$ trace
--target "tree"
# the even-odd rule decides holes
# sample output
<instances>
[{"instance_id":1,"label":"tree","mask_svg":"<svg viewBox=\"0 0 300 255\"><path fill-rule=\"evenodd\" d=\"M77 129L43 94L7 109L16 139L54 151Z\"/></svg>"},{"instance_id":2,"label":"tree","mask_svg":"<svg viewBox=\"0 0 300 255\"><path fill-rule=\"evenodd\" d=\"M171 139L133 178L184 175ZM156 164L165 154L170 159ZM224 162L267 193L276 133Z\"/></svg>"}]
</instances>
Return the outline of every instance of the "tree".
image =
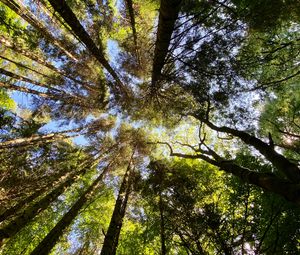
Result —
<instances>
[{"instance_id":1,"label":"tree","mask_svg":"<svg viewBox=\"0 0 300 255\"><path fill-rule=\"evenodd\" d=\"M151 84L154 90L161 74L161 71L164 65L166 56L168 51L168 46L169 48L172 33L174 29L175 22L178 16L181 1L169 1L161 1L160 6L159 20L157 33L157 37L155 47L153 63L152 79Z\"/></svg>"},{"instance_id":2,"label":"tree","mask_svg":"<svg viewBox=\"0 0 300 255\"><path fill-rule=\"evenodd\" d=\"M8 148L28 146L35 144L43 143L44 144L55 141L67 139L74 136L79 135L80 135L81 130L82 132L85 128L85 134L90 134L95 133L101 131L108 131L114 124L113 119L106 119L108 120L102 119L97 120L92 122L88 125L80 127L53 133L39 135L35 134L32 136L24 138L19 138L8 140L1 142L0 143L0 150L3 149L1 150ZM70 135L70 133L75 133L75 135Z\"/></svg>"},{"instance_id":3,"label":"tree","mask_svg":"<svg viewBox=\"0 0 300 255\"><path fill-rule=\"evenodd\" d=\"M9 238L16 234L19 231L38 214L45 209L64 192L67 188L73 184L80 175L85 173L88 170L86 165L82 167L77 174L76 172L67 177L66 180L59 184L50 192L43 197L43 198L29 206L23 211L18 214L15 218L2 228L1 227L0 233L1 243L5 239ZM89 163L87 167L90 167ZM90 163L92 162L87 162Z\"/></svg>"},{"instance_id":4,"label":"tree","mask_svg":"<svg viewBox=\"0 0 300 255\"><path fill-rule=\"evenodd\" d=\"M128 93L127 88L125 88L117 74L110 65L105 58L103 54L102 49L98 49L96 45L95 45L93 41L81 25L72 11L65 2L51 1L50 2L56 12L57 11L61 15L66 22L71 28L74 32L86 46L90 51L95 58L99 61L99 63L103 65L106 70L110 73L117 83L121 92L124 96L129 96Z\"/></svg>"},{"instance_id":5,"label":"tree","mask_svg":"<svg viewBox=\"0 0 300 255\"><path fill-rule=\"evenodd\" d=\"M131 189L133 175L131 167L132 162L130 161L125 173L123 180L120 187L119 192L111 219L107 232L106 232L102 250L101 249L101 254L105 255L106 254L116 254L119 238L120 233L122 226L122 222L125 215L126 208L129 196Z\"/></svg>"},{"instance_id":6,"label":"tree","mask_svg":"<svg viewBox=\"0 0 300 255\"><path fill-rule=\"evenodd\" d=\"M298 89L300 69L299 45L299 2L290 0L260 1L217 0L205 1L176 0L70 1L44 0L38 1L0 0L0 162L0 220L1 253L9 254L212 254L299 254L299 184L300 180L299 155L299 96Z\"/></svg>"},{"instance_id":7,"label":"tree","mask_svg":"<svg viewBox=\"0 0 300 255\"><path fill-rule=\"evenodd\" d=\"M57 241L64 230L74 219L77 215L79 211L92 195L99 186L99 182L102 181L103 177L109 169L110 165L108 165L96 179L91 185L81 196L71 208L61 219L56 225L39 244L33 251L31 254L49 254L49 253L54 246Z\"/></svg>"}]
</instances>

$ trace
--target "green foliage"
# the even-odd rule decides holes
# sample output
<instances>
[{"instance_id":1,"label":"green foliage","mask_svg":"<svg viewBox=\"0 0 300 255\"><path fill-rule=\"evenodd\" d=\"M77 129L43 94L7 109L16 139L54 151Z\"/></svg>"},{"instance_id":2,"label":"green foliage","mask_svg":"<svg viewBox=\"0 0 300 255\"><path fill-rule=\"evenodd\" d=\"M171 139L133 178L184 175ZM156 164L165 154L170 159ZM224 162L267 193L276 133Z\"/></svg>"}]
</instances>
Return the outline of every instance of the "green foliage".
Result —
<instances>
[{"instance_id":1,"label":"green foliage","mask_svg":"<svg viewBox=\"0 0 300 255\"><path fill-rule=\"evenodd\" d=\"M74 238L77 243L76 248L78 252L81 251L85 254L93 253L101 249L101 243L104 239L103 231L107 229L110 220L110 216L113 210L114 203L115 201L112 190L102 186L95 196L93 197L81 211L76 220L68 229L65 234L61 239L57 246L53 249L52 254L63 253L69 252L69 248L73 246Z\"/></svg>"},{"instance_id":2,"label":"green foliage","mask_svg":"<svg viewBox=\"0 0 300 255\"><path fill-rule=\"evenodd\" d=\"M8 34L13 37L16 37L22 34L24 34L26 26L23 22L23 25L20 19L16 13L2 3L0 3L0 30Z\"/></svg>"},{"instance_id":3,"label":"green foliage","mask_svg":"<svg viewBox=\"0 0 300 255\"><path fill-rule=\"evenodd\" d=\"M298 171L300 147L299 33L300 1L284 0L181 1L180 9L169 42L162 41L158 30L168 26L168 21L158 16L161 1L152 0L136 1L65 0L76 18L72 25L65 12L54 11L53 3L62 1L23 1L31 17L27 22L4 4L0 3L0 59L1 69L0 108L0 177L0 214L38 193L34 198L30 199L1 223L0 231L21 212L40 201L73 173L79 176L47 208L39 213L17 234L6 240L0 254L29 254L69 210L105 167L110 166L103 180L64 232L50 254L99 254L110 222L121 180L129 163L134 172L132 189L118 242L117 254L160 255L163 234L168 254L299 254L299 183L286 177L280 159ZM69 132L70 136L79 137L80 145L75 145L72 139L53 139L4 148L5 142L16 142L75 127L80 129ZM152 82L155 54L162 48L168 48L156 85ZM12 100L10 90L31 95L24 99L24 109L16 109L19 103ZM287 192L295 190L292 202L286 201L280 190ZM6 1L13 5L20 1ZM88 171L81 172L83 165ZM237 176L248 181L243 183Z\"/></svg>"},{"instance_id":4,"label":"green foliage","mask_svg":"<svg viewBox=\"0 0 300 255\"><path fill-rule=\"evenodd\" d=\"M300 13L299 10L300 5L298 1L288 0L287 1L281 0L260 0L256 1L242 0L234 0L232 1L236 6L236 11L244 17L249 24L250 28L257 30L261 30L265 31L278 27L283 23L288 22L298 22Z\"/></svg>"},{"instance_id":5,"label":"green foliage","mask_svg":"<svg viewBox=\"0 0 300 255\"><path fill-rule=\"evenodd\" d=\"M296 159L299 158L299 145L300 139L298 134L299 134L300 129L299 125L300 121L300 94L298 89L298 85L291 83L293 84L288 84L281 89L278 89L275 94L271 97L265 105L264 110L260 118L261 129L263 134L270 132L274 141L278 146L282 147L287 150L287 155Z\"/></svg>"},{"instance_id":6,"label":"green foliage","mask_svg":"<svg viewBox=\"0 0 300 255\"><path fill-rule=\"evenodd\" d=\"M10 98L8 94L2 89L0 89L0 107L5 109L8 110L14 110L16 108L16 104L14 100Z\"/></svg>"}]
</instances>

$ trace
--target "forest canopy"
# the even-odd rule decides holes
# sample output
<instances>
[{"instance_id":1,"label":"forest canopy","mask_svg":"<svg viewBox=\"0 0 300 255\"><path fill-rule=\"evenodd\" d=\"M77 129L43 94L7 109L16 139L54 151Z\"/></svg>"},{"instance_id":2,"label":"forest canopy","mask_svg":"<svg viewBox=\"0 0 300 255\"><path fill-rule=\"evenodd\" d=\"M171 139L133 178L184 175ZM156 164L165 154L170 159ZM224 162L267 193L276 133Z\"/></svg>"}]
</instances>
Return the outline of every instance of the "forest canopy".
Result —
<instances>
[{"instance_id":1,"label":"forest canopy","mask_svg":"<svg viewBox=\"0 0 300 255\"><path fill-rule=\"evenodd\" d=\"M296 0L28 0L0 0L0 254L6 255L21 254L124 255L273 254L300 254L300 2Z\"/></svg>"}]
</instances>

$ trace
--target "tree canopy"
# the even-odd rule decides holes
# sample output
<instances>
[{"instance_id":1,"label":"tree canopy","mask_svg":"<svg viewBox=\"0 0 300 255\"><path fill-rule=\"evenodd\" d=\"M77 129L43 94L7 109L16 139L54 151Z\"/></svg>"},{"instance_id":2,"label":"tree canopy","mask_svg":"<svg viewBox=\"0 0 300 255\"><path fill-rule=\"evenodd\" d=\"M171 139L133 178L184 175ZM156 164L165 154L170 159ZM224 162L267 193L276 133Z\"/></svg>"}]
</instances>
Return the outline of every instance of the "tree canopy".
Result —
<instances>
[{"instance_id":1,"label":"tree canopy","mask_svg":"<svg viewBox=\"0 0 300 255\"><path fill-rule=\"evenodd\" d=\"M84 0L0 0L0 250L0 254L71 254L75 255L94 254L108 255L119 254L147 255L254 254L300 254L300 2L291 0L221 0Z\"/></svg>"}]
</instances>

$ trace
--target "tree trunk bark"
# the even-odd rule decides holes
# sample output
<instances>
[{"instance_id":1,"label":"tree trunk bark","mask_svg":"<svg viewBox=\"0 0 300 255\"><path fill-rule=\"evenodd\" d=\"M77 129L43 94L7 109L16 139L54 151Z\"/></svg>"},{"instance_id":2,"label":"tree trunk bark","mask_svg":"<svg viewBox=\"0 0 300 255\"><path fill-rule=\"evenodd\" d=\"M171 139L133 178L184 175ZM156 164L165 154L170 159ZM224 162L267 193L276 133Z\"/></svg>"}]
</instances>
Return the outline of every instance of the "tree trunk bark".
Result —
<instances>
[{"instance_id":1,"label":"tree trunk bark","mask_svg":"<svg viewBox=\"0 0 300 255\"><path fill-rule=\"evenodd\" d=\"M123 178L123 180L119 190L119 193L117 198L112 216L109 227L105 236L104 243L101 251L101 255L115 255L117 249L119 237L122 225L123 219L125 215L126 207L129 195L131 191L132 177L131 163L130 163Z\"/></svg>"},{"instance_id":2,"label":"tree trunk bark","mask_svg":"<svg viewBox=\"0 0 300 255\"><path fill-rule=\"evenodd\" d=\"M73 35L76 40L78 40L78 39L74 33L67 25L62 23L59 25L59 22L61 22L59 18L55 13L53 14L49 13L49 11L46 7L47 5L45 1L41 1L43 4L38 6L39 9L41 6L45 7L41 9L43 9L51 20L51 21L55 23L58 30L61 26L60 25L62 25ZM60 74L77 83L82 85L84 88L90 91L97 91L96 88L85 82L75 79L74 78L59 70ZM38 25L43 28L43 31L48 31L48 29L42 25L34 15L27 10L20 0L14 0L21 6L22 10L24 9L28 12L29 12L28 15L33 17L36 21L34 22L38 22L37 26ZM75 57L75 53L70 53L69 50L67 54L67 52L65 52L66 56L68 53L74 55L67 55L71 58L79 65L83 68L90 69L90 67L79 62L78 60L80 56L76 55ZM66 42L62 41L62 42L56 39L48 32L49 36L52 36L56 42L60 44L60 47L65 47L63 46ZM12 2L11 0L4 0L2 1L7 1ZM51 16L55 16L55 19L51 18ZM58 68L53 67L56 69Z\"/></svg>"},{"instance_id":3,"label":"tree trunk bark","mask_svg":"<svg viewBox=\"0 0 300 255\"><path fill-rule=\"evenodd\" d=\"M66 49L60 41L55 38L41 22L39 22L37 18L25 7L21 1L17 0L13 1L14 0L0 0L0 1L6 5L31 25L40 32L43 37L58 48L59 50L72 60L76 62L78 61L77 57L72 53Z\"/></svg>"},{"instance_id":4,"label":"tree trunk bark","mask_svg":"<svg viewBox=\"0 0 300 255\"><path fill-rule=\"evenodd\" d=\"M154 57L153 61L152 76L151 89L154 94L158 88L157 83L160 78L161 73L168 51L172 34L174 29L175 22L178 17L179 12L180 8L181 0L160 0L159 20L158 25L157 36L155 44Z\"/></svg>"},{"instance_id":5,"label":"tree trunk bark","mask_svg":"<svg viewBox=\"0 0 300 255\"><path fill-rule=\"evenodd\" d=\"M141 62L138 45L137 34L136 28L135 15L133 5L133 1L131 0L127 0L125 1L127 8L130 20L130 23L132 31L134 43L135 49L135 53L138 64L141 68Z\"/></svg>"},{"instance_id":6,"label":"tree trunk bark","mask_svg":"<svg viewBox=\"0 0 300 255\"><path fill-rule=\"evenodd\" d=\"M0 55L0 59L1 58L14 64L19 67L27 69L33 72L46 78L54 80L53 78L43 73L33 69L34 68L32 68L21 63L15 61L4 56Z\"/></svg>"},{"instance_id":7,"label":"tree trunk bark","mask_svg":"<svg viewBox=\"0 0 300 255\"><path fill-rule=\"evenodd\" d=\"M0 80L0 87L15 91L19 91L25 93L39 96L43 98L45 98L51 100L59 100L59 98L47 92L40 92L29 88L17 86L13 84L5 82L1 82Z\"/></svg>"},{"instance_id":8,"label":"tree trunk bark","mask_svg":"<svg viewBox=\"0 0 300 255\"><path fill-rule=\"evenodd\" d=\"M249 170L249 169L242 167L230 162L224 160L220 162L215 161L208 158L205 159L200 155L202 159L214 165L219 167L220 169L232 174L238 177L242 180L250 184L253 184L264 189L282 196L288 200L296 204L300 205L300 184L296 184L283 179L279 178L275 175L271 173L261 173Z\"/></svg>"},{"instance_id":9,"label":"tree trunk bark","mask_svg":"<svg viewBox=\"0 0 300 255\"><path fill-rule=\"evenodd\" d=\"M63 23L60 17L54 12L52 12L51 7L47 1L45 0L39 0L39 6L48 17L51 21L56 27L56 29L61 30L62 27L67 30L67 31L73 35L74 39L78 40L77 36L74 33L67 25Z\"/></svg>"},{"instance_id":10,"label":"tree trunk bark","mask_svg":"<svg viewBox=\"0 0 300 255\"><path fill-rule=\"evenodd\" d=\"M44 88L48 89L49 92L57 93L57 94L62 96L63 97L74 98L74 101L77 101L82 103L80 96L81 95L72 94L74 95L66 93L64 90L60 90L52 86L41 83L28 78L24 76L22 76L0 68L0 74L2 74L18 80L24 82L28 83Z\"/></svg>"},{"instance_id":11,"label":"tree trunk bark","mask_svg":"<svg viewBox=\"0 0 300 255\"><path fill-rule=\"evenodd\" d=\"M79 211L90 198L98 187L104 175L108 172L109 168L109 166L107 166L99 176L91 185L80 197L76 202L70 209L59 221L55 226L46 236L32 252L31 255L45 255L49 254L52 249L55 245L64 231L71 223L76 217L77 216Z\"/></svg>"},{"instance_id":12,"label":"tree trunk bark","mask_svg":"<svg viewBox=\"0 0 300 255\"><path fill-rule=\"evenodd\" d=\"M0 35L0 41L5 47L9 48L14 51L40 64L55 72L60 73L58 74L65 75L60 70L55 67L55 66L48 62L40 56L36 55L33 53L27 50L22 48L21 46L14 43L9 40L2 35L1 37Z\"/></svg>"},{"instance_id":13,"label":"tree trunk bark","mask_svg":"<svg viewBox=\"0 0 300 255\"><path fill-rule=\"evenodd\" d=\"M55 92L52 90L54 89L48 89L50 90L46 92L42 92L25 87L18 86L10 83L0 81L0 88L2 87L13 91L17 91L38 96L49 100L57 101L61 101L68 105L72 105L81 107L85 109L92 109L94 106L89 103L86 98L81 98L75 95L70 95L63 92L59 94L52 94L51 91Z\"/></svg>"}]
</instances>

